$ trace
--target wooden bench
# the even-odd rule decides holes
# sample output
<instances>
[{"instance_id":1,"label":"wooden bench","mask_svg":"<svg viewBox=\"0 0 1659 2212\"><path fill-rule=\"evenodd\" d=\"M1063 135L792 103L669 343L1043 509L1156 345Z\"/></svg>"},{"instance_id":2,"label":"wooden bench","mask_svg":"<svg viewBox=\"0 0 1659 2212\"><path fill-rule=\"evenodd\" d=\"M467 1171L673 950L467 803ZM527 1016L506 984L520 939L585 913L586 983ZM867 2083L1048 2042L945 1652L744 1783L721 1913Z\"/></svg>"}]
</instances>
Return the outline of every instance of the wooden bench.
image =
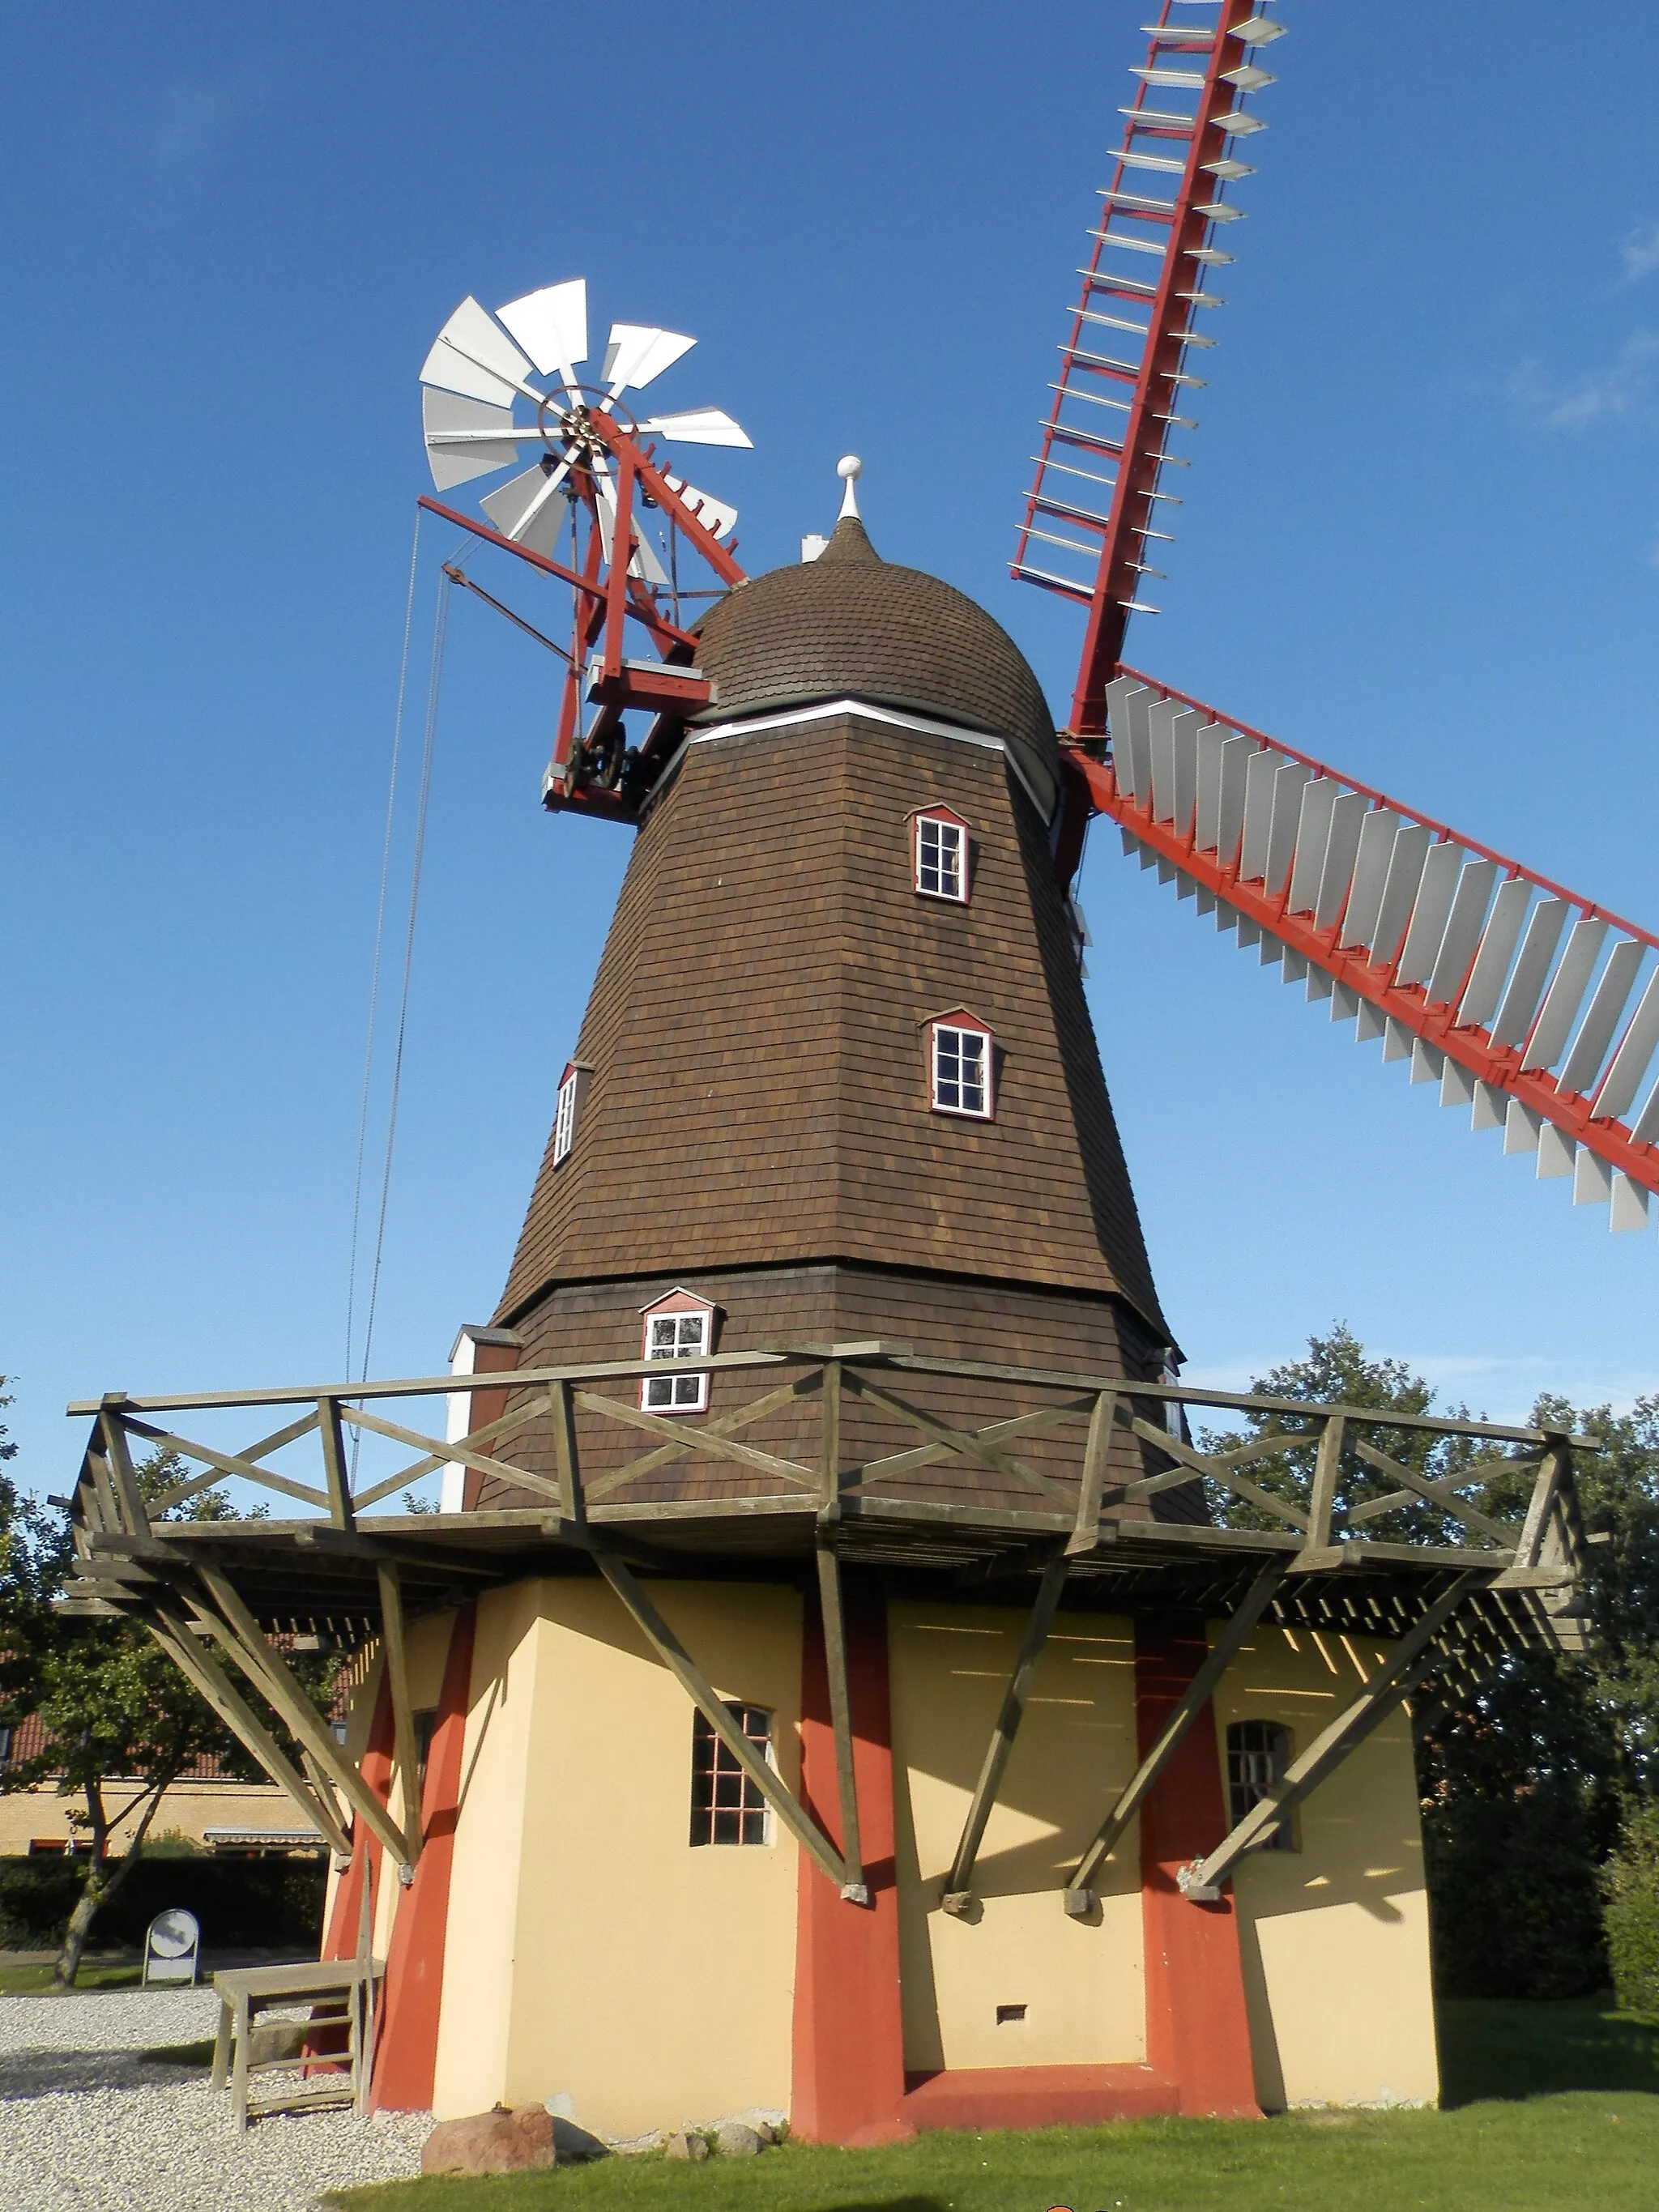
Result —
<instances>
[{"instance_id":1,"label":"wooden bench","mask_svg":"<svg viewBox=\"0 0 1659 2212\"><path fill-rule=\"evenodd\" d=\"M222 2002L210 2078L216 2090L230 2082L235 2124L240 2130L263 2114L350 2105L366 2110L372 2059L376 1990L384 1972L384 1960L362 1958L221 1971L212 1977ZM307 2069L269 2096L250 2099L250 2081L253 2075L299 2066ZM307 2018L261 2021L262 2012L308 2006ZM307 2060L331 2068L321 2073L309 2070Z\"/></svg>"}]
</instances>

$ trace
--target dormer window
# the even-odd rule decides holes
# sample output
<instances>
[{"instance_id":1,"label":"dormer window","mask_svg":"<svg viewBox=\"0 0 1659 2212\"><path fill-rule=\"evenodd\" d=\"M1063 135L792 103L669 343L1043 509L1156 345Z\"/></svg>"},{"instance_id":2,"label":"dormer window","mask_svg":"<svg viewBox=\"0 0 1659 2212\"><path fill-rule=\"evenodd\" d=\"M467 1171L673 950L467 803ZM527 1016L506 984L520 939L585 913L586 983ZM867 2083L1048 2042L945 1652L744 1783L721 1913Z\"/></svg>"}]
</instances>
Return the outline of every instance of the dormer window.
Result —
<instances>
[{"instance_id":1,"label":"dormer window","mask_svg":"<svg viewBox=\"0 0 1659 2212\"><path fill-rule=\"evenodd\" d=\"M552 1164L557 1166L568 1157L572 1149L592 1071L586 1063L573 1062L567 1065L559 1084L552 1142Z\"/></svg>"},{"instance_id":2,"label":"dormer window","mask_svg":"<svg viewBox=\"0 0 1659 2212\"><path fill-rule=\"evenodd\" d=\"M930 1095L933 1110L945 1114L988 1120L994 1117L994 1037L990 1029L964 1009L931 1020L928 1024Z\"/></svg>"},{"instance_id":3,"label":"dormer window","mask_svg":"<svg viewBox=\"0 0 1659 2212\"><path fill-rule=\"evenodd\" d=\"M710 1302L678 1287L642 1310L641 1358L650 1362L689 1362L712 1355L716 1309ZM661 1414L704 1412L708 1407L709 1378L707 1370L646 1375L641 1377L641 1409Z\"/></svg>"},{"instance_id":4,"label":"dormer window","mask_svg":"<svg viewBox=\"0 0 1659 2212\"><path fill-rule=\"evenodd\" d=\"M919 895L962 903L967 902L969 887L969 834L968 823L949 808L933 808L914 815L913 873L914 887Z\"/></svg>"}]
</instances>

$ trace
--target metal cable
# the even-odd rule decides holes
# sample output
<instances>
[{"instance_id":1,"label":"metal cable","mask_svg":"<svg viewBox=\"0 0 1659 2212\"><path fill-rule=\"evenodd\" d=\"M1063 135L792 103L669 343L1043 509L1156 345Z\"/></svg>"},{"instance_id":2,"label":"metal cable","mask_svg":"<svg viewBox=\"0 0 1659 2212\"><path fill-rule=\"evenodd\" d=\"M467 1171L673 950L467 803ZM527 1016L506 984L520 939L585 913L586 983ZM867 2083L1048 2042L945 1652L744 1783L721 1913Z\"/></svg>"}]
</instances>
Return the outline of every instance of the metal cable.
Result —
<instances>
[{"instance_id":1,"label":"metal cable","mask_svg":"<svg viewBox=\"0 0 1659 2212\"><path fill-rule=\"evenodd\" d=\"M416 506L411 548L377 907L354 1181L349 1248L344 1375L351 1375L363 1182L386 914L392 844L422 511Z\"/></svg>"},{"instance_id":2,"label":"metal cable","mask_svg":"<svg viewBox=\"0 0 1659 2212\"><path fill-rule=\"evenodd\" d=\"M414 838L397 1032L388 1104L386 1133L363 1346L362 1377L368 1376L380 1275L406 1031L414 946L448 613L452 593L441 580L434 616L418 801Z\"/></svg>"}]
</instances>

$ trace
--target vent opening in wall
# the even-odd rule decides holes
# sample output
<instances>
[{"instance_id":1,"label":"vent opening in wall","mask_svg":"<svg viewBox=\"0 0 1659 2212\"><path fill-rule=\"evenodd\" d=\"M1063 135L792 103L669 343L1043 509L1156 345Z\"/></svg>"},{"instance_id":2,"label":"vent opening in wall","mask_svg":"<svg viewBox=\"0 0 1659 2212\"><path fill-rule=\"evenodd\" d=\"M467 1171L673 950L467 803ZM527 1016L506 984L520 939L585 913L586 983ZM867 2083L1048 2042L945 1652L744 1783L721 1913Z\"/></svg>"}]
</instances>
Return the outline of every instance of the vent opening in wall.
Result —
<instances>
[{"instance_id":1,"label":"vent opening in wall","mask_svg":"<svg viewBox=\"0 0 1659 2212\"><path fill-rule=\"evenodd\" d=\"M1024 2002L1000 2004L995 2008L996 2025L1000 2026L1024 2022L1028 2008Z\"/></svg>"}]
</instances>

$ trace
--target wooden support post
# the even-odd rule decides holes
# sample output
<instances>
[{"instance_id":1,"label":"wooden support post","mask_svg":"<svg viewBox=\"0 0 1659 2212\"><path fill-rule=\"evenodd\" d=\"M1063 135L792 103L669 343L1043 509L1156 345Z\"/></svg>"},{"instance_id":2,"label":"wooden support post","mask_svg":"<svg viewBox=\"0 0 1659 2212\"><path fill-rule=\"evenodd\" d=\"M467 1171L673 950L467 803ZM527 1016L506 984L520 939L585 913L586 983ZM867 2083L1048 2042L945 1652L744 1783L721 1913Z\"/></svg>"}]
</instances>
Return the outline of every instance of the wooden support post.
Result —
<instances>
[{"instance_id":1,"label":"wooden support post","mask_svg":"<svg viewBox=\"0 0 1659 2212\"><path fill-rule=\"evenodd\" d=\"M336 1856L349 1856L349 1845L329 1796L310 1789L214 1660L203 1650L182 1619L165 1607L156 1607L155 1617L145 1622L155 1641L273 1781L317 1826Z\"/></svg>"},{"instance_id":2,"label":"wooden support post","mask_svg":"<svg viewBox=\"0 0 1659 2212\"><path fill-rule=\"evenodd\" d=\"M856 1787L846 1632L839 1562L834 1552L820 1542L816 1552L836 1760L842 1856L845 1873L842 1893L847 1900L867 1906L871 1897L863 1871Z\"/></svg>"},{"instance_id":3,"label":"wooden support post","mask_svg":"<svg viewBox=\"0 0 1659 2212\"><path fill-rule=\"evenodd\" d=\"M586 1522L586 1511L582 1492L571 1384L562 1380L555 1385L551 1393L553 1425L562 1511L565 1518L578 1527Z\"/></svg>"},{"instance_id":4,"label":"wooden support post","mask_svg":"<svg viewBox=\"0 0 1659 2212\"><path fill-rule=\"evenodd\" d=\"M1563 1485L1570 1481L1571 1474L1571 1449L1565 1435L1549 1434L1520 1537L1516 1547L1514 1564L1518 1569L1538 1566L1550 1517Z\"/></svg>"},{"instance_id":5,"label":"wooden support post","mask_svg":"<svg viewBox=\"0 0 1659 2212\"><path fill-rule=\"evenodd\" d=\"M140 1490L118 1409L125 1394L107 1394L99 1419L107 1461L126 1528L134 1536L147 1537L150 1533L150 1522Z\"/></svg>"},{"instance_id":6,"label":"wooden support post","mask_svg":"<svg viewBox=\"0 0 1659 2212\"><path fill-rule=\"evenodd\" d=\"M1115 1389L1099 1393L1091 1416L1075 1524L1066 1550L1069 1557L1092 1551L1099 1540L1101 1500L1106 1476L1117 1395Z\"/></svg>"},{"instance_id":7,"label":"wooden support post","mask_svg":"<svg viewBox=\"0 0 1659 2212\"><path fill-rule=\"evenodd\" d=\"M1282 1780L1261 1799L1208 1856L1182 1871L1181 1886L1189 1900L1212 1902L1238 1859L1282 1825L1284 1819L1385 1718L1431 1663L1428 1647L1471 1588L1480 1586L1485 1578L1475 1572L1461 1575L1397 1645L1388 1663L1366 1683L1361 1692L1290 1766Z\"/></svg>"},{"instance_id":8,"label":"wooden support post","mask_svg":"<svg viewBox=\"0 0 1659 2212\"><path fill-rule=\"evenodd\" d=\"M422 1841L419 1759L410 1686L400 1571L395 1562L380 1561L376 1568L382 1624L382 1638L394 1720L394 1757L399 1790L399 1826L408 1841L410 1866L417 1861Z\"/></svg>"},{"instance_id":9,"label":"wooden support post","mask_svg":"<svg viewBox=\"0 0 1659 2212\"><path fill-rule=\"evenodd\" d=\"M331 1520L336 1527L350 1532L356 1526L349 1486L338 1400L326 1396L318 1401L319 1421Z\"/></svg>"},{"instance_id":10,"label":"wooden support post","mask_svg":"<svg viewBox=\"0 0 1659 2212\"><path fill-rule=\"evenodd\" d=\"M216 1613L198 1607L199 1613L250 1681L264 1693L298 1743L308 1753L401 1869L412 1862L410 1848L396 1823L343 1751L324 1721L263 1633L239 1594L221 1571L204 1566L199 1572L218 1609Z\"/></svg>"},{"instance_id":11,"label":"wooden support post","mask_svg":"<svg viewBox=\"0 0 1659 2212\"><path fill-rule=\"evenodd\" d=\"M1085 1917L1096 1902L1093 1886L1098 1870L1164 1772L1195 1718L1205 1709L1229 1666L1273 1600L1291 1564L1288 1558L1273 1560L1260 1571L1188 1686L1139 1768L1121 1793L1061 1893L1065 1911L1074 1917Z\"/></svg>"},{"instance_id":12,"label":"wooden support post","mask_svg":"<svg viewBox=\"0 0 1659 2212\"><path fill-rule=\"evenodd\" d=\"M1332 1521L1336 1500L1346 1424L1340 1414L1332 1414L1326 1420L1317 1448L1310 1509L1310 1524L1305 1549L1313 1552L1330 1546Z\"/></svg>"},{"instance_id":13,"label":"wooden support post","mask_svg":"<svg viewBox=\"0 0 1659 2212\"><path fill-rule=\"evenodd\" d=\"M820 1438L820 1465L823 1494L819 1519L823 1524L841 1519L841 1425L842 1388L842 1365L838 1359L828 1359L822 1369L822 1399Z\"/></svg>"},{"instance_id":14,"label":"wooden support post","mask_svg":"<svg viewBox=\"0 0 1659 2212\"><path fill-rule=\"evenodd\" d=\"M984 1759L941 1901L945 1911L960 1917L969 1914L973 1905L972 1880L976 1856L1023 1717L1035 1676L1071 1567L1071 1558L1064 1553L1046 1566L1017 1660Z\"/></svg>"},{"instance_id":15,"label":"wooden support post","mask_svg":"<svg viewBox=\"0 0 1659 2212\"><path fill-rule=\"evenodd\" d=\"M597 1542L590 1542L591 1554L635 1622L773 1810L838 1888L846 1888L848 1873L844 1863L781 1779L781 1776L760 1756L623 1560Z\"/></svg>"}]
</instances>

